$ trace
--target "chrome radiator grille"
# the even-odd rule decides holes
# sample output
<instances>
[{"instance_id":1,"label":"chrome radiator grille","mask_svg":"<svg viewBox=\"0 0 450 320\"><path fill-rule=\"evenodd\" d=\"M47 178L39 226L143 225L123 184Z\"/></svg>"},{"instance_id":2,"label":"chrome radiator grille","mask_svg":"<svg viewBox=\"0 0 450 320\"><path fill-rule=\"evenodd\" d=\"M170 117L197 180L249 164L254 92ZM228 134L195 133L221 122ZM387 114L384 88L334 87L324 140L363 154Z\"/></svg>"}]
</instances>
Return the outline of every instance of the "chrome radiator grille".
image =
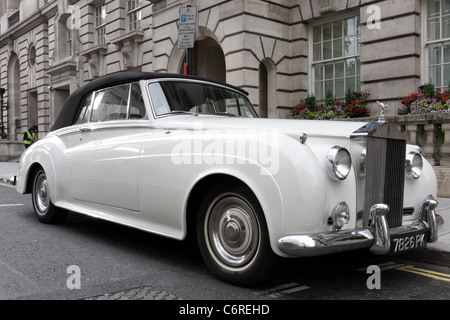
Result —
<instances>
[{"instance_id":1,"label":"chrome radiator grille","mask_svg":"<svg viewBox=\"0 0 450 320\"><path fill-rule=\"evenodd\" d=\"M391 129L395 129L387 125L388 130L383 130L374 134L369 134L367 138L365 199L364 205L363 222L366 227L369 222L369 213L370 209L374 204L381 203L389 205L390 211L387 215L388 224L391 229L402 225L405 170L406 141L399 131L393 135Z\"/></svg>"}]
</instances>

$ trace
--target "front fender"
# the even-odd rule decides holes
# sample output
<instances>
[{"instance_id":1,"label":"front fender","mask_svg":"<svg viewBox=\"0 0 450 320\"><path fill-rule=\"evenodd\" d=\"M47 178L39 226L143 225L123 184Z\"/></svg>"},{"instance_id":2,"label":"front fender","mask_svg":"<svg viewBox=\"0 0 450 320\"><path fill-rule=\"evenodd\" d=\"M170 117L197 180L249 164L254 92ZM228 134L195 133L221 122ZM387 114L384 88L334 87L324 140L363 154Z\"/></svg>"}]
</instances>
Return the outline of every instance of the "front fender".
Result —
<instances>
[{"instance_id":1,"label":"front fender","mask_svg":"<svg viewBox=\"0 0 450 320\"><path fill-rule=\"evenodd\" d=\"M419 179L413 180L405 179L404 194L404 207L411 207L415 209L413 215L404 217L407 220L411 220L419 218L420 213L420 209L422 205L424 199L430 194L437 199L438 188L438 184L436 175L435 170L428 160L423 156L423 166L422 173ZM418 152L418 148L414 146L408 146L407 152L413 151Z\"/></svg>"},{"instance_id":2,"label":"front fender","mask_svg":"<svg viewBox=\"0 0 450 320\"><path fill-rule=\"evenodd\" d=\"M225 167L219 166L211 166L199 174L196 180L190 185L184 198L186 199L185 208L187 208L187 202L196 186L206 179L215 176L230 177L235 179L246 185L253 193L258 200L264 214L268 229L272 249L277 252L279 251L276 244L284 223L285 207L283 196L278 183L272 175L264 175L260 174L264 168L256 163L252 165L238 166L229 166ZM186 235L187 231L186 225L184 223L183 234Z\"/></svg>"},{"instance_id":3,"label":"front fender","mask_svg":"<svg viewBox=\"0 0 450 320\"><path fill-rule=\"evenodd\" d=\"M18 174L18 178L16 186L16 190L20 193L24 194L33 192L31 186L34 178L34 174L37 167L41 167L45 171L49 186L51 198L53 203L57 198L58 190L56 182L57 182L57 175L53 158L46 148L38 147L40 145L45 143L43 142L37 142L29 148L23 153L19 162Z\"/></svg>"},{"instance_id":4,"label":"front fender","mask_svg":"<svg viewBox=\"0 0 450 320\"><path fill-rule=\"evenodd\" d=\"M327 231L332 227L328 224L333 208L343 201L347 203L351 212L350 220L356 223L356 195L355 191L356 177L353 167L347 179L335 182L330 179L326 171L326 160L328 152L334 145L340 145L349 148L348 140L329 137L325 139L320 137L309 137L304 145L300 141L298 132L284 137L281 147L280 164L280 172L275 178L283 195L285 205L284 222L282 231L283 235Z\"/></svg>"}]
</instances>

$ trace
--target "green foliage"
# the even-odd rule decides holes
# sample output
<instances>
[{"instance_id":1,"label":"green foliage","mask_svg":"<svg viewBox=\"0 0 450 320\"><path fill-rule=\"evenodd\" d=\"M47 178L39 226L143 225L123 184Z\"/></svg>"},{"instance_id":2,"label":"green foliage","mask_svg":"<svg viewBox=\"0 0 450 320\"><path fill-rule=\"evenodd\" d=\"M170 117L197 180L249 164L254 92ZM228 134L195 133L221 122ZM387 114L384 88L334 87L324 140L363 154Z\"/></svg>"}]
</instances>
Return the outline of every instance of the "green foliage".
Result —
<instances>
[{"instance_id":1,"label":"green foliage","mask_svg":"<svg viewBox=\"0 0 450 320\"><path fill-rule=\"evenodd\" d=\"M331 90L328 90L325 97L323 101L324 105L328 105L327 106L335 104L336 101Z\"/></svg>"},{"instance_id":2,"label":"green foliage","mask_svg":"<svg viewBox=\"0 0 450 320\"><path fill-rule=\"evenodd\" d=\"M370 116L370 112L366 106L367 97L371 94L367 92L354 92L348 89L345 101L340 101L335 99L331 91L327 92L325 99L321 103L317 103L315 97L310 95L303 101L291 109L291 116L296 119L303 119L326 120L349 118L367 117Z\"/></svg>"},{"instance_id":3,"label":"green foliage","mask_svg":"<svg viewBox=\"0 0 450 320\"><path fill-rule=\"evenodd\" d=\"M421 91L420 92L425 95L426 95L427 93L428 97L433 98L435 97L435 88L434 84L431 83L427 83L421 87Z\"/></svg>"},{"instance_id":4,"label":"green foliage","mask_svg":"<svg viewBox=\"0 0 450 320\"><path fill-rule=\"evenodd\" d=\"M316 98L314 95L310 95L308 94L304 101L304 105L311 107L312 109L316 109L317 105Z\"/></svg>"}]
</instances>

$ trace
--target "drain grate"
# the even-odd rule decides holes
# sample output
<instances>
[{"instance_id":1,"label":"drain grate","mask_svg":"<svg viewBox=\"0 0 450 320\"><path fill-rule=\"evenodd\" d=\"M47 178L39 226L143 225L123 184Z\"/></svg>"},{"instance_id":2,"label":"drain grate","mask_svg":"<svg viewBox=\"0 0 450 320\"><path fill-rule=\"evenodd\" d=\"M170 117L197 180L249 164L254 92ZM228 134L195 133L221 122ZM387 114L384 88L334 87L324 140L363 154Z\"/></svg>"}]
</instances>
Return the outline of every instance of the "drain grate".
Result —
<instances>
[{"instance_id":1,"label":"drain grate","mask_svg":"<svg viewBox=\"0 0 450 320\"><path fill-rule=\"evenodd\" d=\"M86 298L83 300L184 300L184 299L175 295L159 289L146 286L140 287L112 293L109 293L97 296Z\"/></svg>"}]
</instances>

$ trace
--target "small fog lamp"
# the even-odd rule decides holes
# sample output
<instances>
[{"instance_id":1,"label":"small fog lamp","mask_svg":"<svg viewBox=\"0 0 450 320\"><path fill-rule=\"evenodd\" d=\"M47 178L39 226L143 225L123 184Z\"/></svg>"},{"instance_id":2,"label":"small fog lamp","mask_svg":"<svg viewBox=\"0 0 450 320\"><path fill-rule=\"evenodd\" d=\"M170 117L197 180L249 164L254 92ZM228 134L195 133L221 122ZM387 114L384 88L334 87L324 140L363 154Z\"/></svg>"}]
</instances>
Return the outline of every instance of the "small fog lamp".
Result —
<instances>
[{"instance_id":1,"label":"small fog lamp","mask_svg":"<svg viewBox=\"0 0 450 320\"><path fill-rule=\"evenodd\" d=\"M332 212L332 216L334 224L334 228L337 230L343 229L341 228L348 223L350 219L350 211L348 206L345 201L341 202L334 208Z\"/></svg>"}]
</instances>

